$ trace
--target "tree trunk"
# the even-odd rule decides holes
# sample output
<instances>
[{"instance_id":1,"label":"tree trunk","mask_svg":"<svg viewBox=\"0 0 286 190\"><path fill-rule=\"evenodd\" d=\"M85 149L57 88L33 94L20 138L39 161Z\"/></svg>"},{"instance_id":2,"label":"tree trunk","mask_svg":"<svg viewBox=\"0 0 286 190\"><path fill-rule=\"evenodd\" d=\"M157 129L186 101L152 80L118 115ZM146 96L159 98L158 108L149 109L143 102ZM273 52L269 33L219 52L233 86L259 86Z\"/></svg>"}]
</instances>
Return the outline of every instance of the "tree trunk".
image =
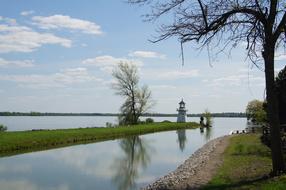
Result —
<instances>
[{"instance_id":1,"label":"tree trunk","mask_svg":"<svg viewBox=\"0 0 286 190\"><path fill-rule=\"evenodd\" d=\"M135 98L135 93L133 89L132 90L132 124L137 124L138 122L138 121L136 118L137 113L136 115L135 103L136 105Z\"/></svg>"},{"instance_id":2,"label":"tree trunk","mask_svg":"<svg viewBox=\"0 0 286 190\"><path fill-rule=\"evenodd\" d=\"M273 171L273 175L279 175L280 173L285 171L285 168L283 156L281 140L279 116L277 91L275 87L274 64L274 55L275 47L274 49L274 44L273 42L271 43L266 43L264 46L264 50L263 55L265 66L266 89L267 103L267 115L269 122L270 126L271 140L271 149L272 159Z\"/></svg>"}]
</instances>

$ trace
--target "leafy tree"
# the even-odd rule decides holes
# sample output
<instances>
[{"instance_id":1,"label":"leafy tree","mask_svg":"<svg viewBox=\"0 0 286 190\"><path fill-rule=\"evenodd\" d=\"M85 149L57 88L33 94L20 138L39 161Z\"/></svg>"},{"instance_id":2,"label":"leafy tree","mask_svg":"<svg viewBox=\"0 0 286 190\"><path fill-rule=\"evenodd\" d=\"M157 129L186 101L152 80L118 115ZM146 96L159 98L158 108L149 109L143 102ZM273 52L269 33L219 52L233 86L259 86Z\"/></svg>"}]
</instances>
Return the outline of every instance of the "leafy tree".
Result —
<instances>
[{"instance_id":1,"label":"leafy tree","mask_svg":"<svg viewBox=\"0 0 286 190\"><path fill-rule=\"evenodd\" d=\"M150 118L146 118L145 122L148 123L154 123L154 119Z\"/></svg>"},{"instance_id":2,"label":"leafy tree","mask_svg":"<svg viewBox=\"0 0 286 190\"><path fill-rule=\"evenodd\" d=\"M2 124L0 124L0 132L3 132L7 130L7 126L6 126Z\"/></svg>"},{"instance_id":3,"label":"leafy tree","mask_svg":"<svg viewBox=\"0 0 286 190\"><path fill-rule=\"evenodd\" d=\"M152 106L151 97L151 92L146 85L140 88L139 86L139 82L138 69L134 64L126 62L120 62L116 68L114 69L112 74L116 81L113 87L116 91L116 95L117 94L125 98L124 102L120 109L122 114L119 117L119 124L137 124L140 116L144 113Z\"/></svg>"},{"instance_id":4,"label":"leafy tree","mask_svg":"<svg viewBox=\"0 0 286 190\"><path fill-rule=\"evenodd\" d=\"M203 114L206 119L206 125L205 123L206 127L211 127L213 120L212 122L212 118L211 114L207 108Z\"/></svg>"},{"instance_id":5,"label":"leafy tree","mask_svg":"<svg viewBox=\"0 0 286 190\"><path fill-rule=\"evenodd\" d=\"M266 122L266 113L264 109L265 106L263 105L266 104L262 101L258 100L253 100L248 103L246 110L247 119L252 121L253 122L262 123Z\"/></svg>"},{"instance_id":6,"label":"leafy tree","mask_svg":"<svg viewBox=\"0 0 286 190\"><path fill-rule=\"evenodd\" d=\"M274 82L274 63L275 49L286 44L286 15L285 8L286 4L285 0L192 0L188 1L184 0L129 0L130 3L141 4L145 3L151 7L151 13L147 15L147 19L154 21L164 15L174 17L171 22L161 25L159 32L159 36L153 41L156 42L175 36L183 43L193 41L208 47L213 44L217 47L222 47L223 51L227 46L229 50L235 47L241 42L247 42L247 54L251 61L258 67L262 60L264 67L266 83L267 109L267 115L271 128L271 147L273 174L277 175L285 170L285 166L283 158L279 120L277 93ZM217 46L221 44L224 46Z\"/></svg>"}]
</instances>

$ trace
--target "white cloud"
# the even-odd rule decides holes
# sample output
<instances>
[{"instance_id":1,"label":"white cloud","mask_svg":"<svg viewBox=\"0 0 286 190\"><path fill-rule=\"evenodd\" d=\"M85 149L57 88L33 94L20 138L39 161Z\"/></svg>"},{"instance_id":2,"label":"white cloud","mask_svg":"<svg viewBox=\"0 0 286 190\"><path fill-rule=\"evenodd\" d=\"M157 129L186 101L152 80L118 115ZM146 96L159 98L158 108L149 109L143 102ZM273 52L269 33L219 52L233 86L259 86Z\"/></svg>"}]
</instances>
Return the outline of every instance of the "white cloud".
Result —
<instances>
[{"instance_id":1,"label":"white cloud","mask_svg":"<svg viewBox=\"0 0 286 190\"><path fill-rule=\"evenodd\" d=\"M84 33L92 34L97 35L102 34L101 27L95 23L90 21L73 18L69 17L71 16L61 15L55 15L46 17L40 16L36 16L32 17L32 19L36 25L43 29L57 29L64 28L82 31Z\"/></svg>"},{"instance_id":2,"label":"white cloud","mask_svg":"<svg viewBox=\"0 0 286 190\"><path fill-rule=\"evenodd\" d=\"M80 45L83 47L87 47L87 44L83 43Z\"/></svg>"},{"instance_id":3,"label":"white cloud","mask_svg":"<svg viewBox=\"0 0 286 190\"><path fill-rule=\"evenodd\" d=\"M209 82L209 80L207 79L203 79L202 82L205 83Z\"/></svg>"},{"instance_id":4,"label":"white cloud","mask_svg":"<svg viewBox=\"0 0 286 190\"><path fill-rule=\"evenodd\" d=\"M48 75L41 75L37 74L29 75L0 75L0 80L16 82L17 83L21 86L23 87L36 88L42 88L59 87L63 87L74 84L89 82L94 82L92 81L99 82L103 80L101 79L100 79L88 73L87 69L85 68L69 68L57 73Z\"/></svg>"},{"instance_id":5,"label":"white cloud","mask_svg":"<svg viewBox=\"0 0 286 190\"><path fill-rule=\"evenodd\" d=\"M17 23L17 21L15 19L11 18L4 17L0 16L0 21L11 25L16 25Z\"/></svg>"},{"instance_id":6,"label":"white cloud","mask_svg":"<svg viewBox=\"0 0 286 190\"><path fill-rule=\"evenodd\" d=\"M252 82L256 84L254 85L260 85L264 84L264 78L259 76L250 75L244 74L240 74L236 75L232 75L224 77L214 79L211 81L209 83L210 86L223 86L221 87L230 86L240 86L244 84L245 83Z\"/></svg>"},{"instance_id":7,"label":"white cloud","mask_svg":"<svg viewBox=\"0 0 286 190\"><path fill-rule=\"evenodd\" d=\"M199 76L199 70L195 69L190 69L192 70L176 71L163 71L158 72L156 77L160 79L167 79L171 80L176 79L181 79L197 77Z\"/></svg>"},{"instance_id":8,"label":"white cloud","mask_svg":"<svg viewBox=\"0 0 286 190\"><path fill-rule=\"evenodd\" d=\"M35 61L31 60L6 60L2 58L0 58L0 67L10 67L8 66L17 67L31 67L35 66L33 62Z\"/></svg>"},{"instance_id":9,"label":"white cloud","mask_svg":"<svg viewBox=\"0 0 286 190\"><path fill-rule=\"evenodd\" d=\"M151 51L136 51L129 53L129 56L135 57L146 58L158 58L162 59L166 58L166 55Z\"/></svg>"},{"instance_id":10,"label":"white cloud","mask_svg":"<svg viewBox=\"0 0 286 190\"><path fill-rule=\"evenodd\" d=\"M144 79L151 80L171 80L184 79L195 78L200 76L199 71L198 69L186 69L182 70L170 69L145 69L141 72L143 80ZM166 84L168 83L163 83Z\"/></svg>"},{"instance_id":11,"label":"white cloud","mask_svg":"<svg viewBox=\"0 0 286 190\"><path fill-rule=\"evenodd\" d=\"M285 68L283 67L279 67L274 69L275 73L276 74L277 74L283 69Z\"/></svg>"},{"instance_id":12,"label":"white cloud","mask_svg":"<svg viewBox=\"0 0 286 190\"><path fill-rule=\"evenodd\" d=\"M20 14L23 16L28 16L34 13L34 11L33 10L30 10L26 11L22 11Z\"/></svg>"},{"instance_id":13,"label":"white cloud","mask_svg":"<svg viewBox=\"0 0 286 190\"><path fill-rule=\"evenodd\" d=\"M227 85L236 86L240 86L242 81L242 79L244 79L246 75L233 75L231 76L224 77L218 78L213 80L213 85L216 86L223 86L227 84Z\"/></svg>"},{"instance_id":14,"label":"white cloud","mask_svg":"<svg viewBox=\"0 0 286 190\"><path fill-rule=\"evenodd\" d=\"M108 55L103 55L105 56L100 56L93 58L89 58L82 61L83 64L99 66L100 67L114 65L120 62L125 61L126 61L126 59L118 58L116 58L112 56Z\"/></svg>"},{"instance_id":15,"label":"white cloud","mask_svg":"<svg viewBox=\"0 0 286 190\"><path fill-rule=\"evenodd\" d=\"M0 53L19 52L30 52L35 51L35 50L43 45L48 44L58 44L65 47L71 47L72 42L68 39L62 38L49 33L39 33L35 31L28 27L16 25L6 24L0 24Z\"/></svg>"},{"instance_id":16,"label":"white cloud","mask_svg":"<svg viewBox=\"0 0 286 190\"><path fill-rule=\"evenodd\" d=\"M286 60L286 54L281 54L277 56L275 56L275 61L279 61Z\"/></svg>"},{"instance_id":17,"label":"white cloud","mask_svg":"<svg viewBox=\"0 0 286 190\"><path fill-rule=\"evenodd\" d=\"M164 89L168 90L172 89L176 89L178 87L171 85L152 85L149 87L153 90L166 90Z\"/></svg>"},{"instance_id":18,"label":"white cloud","mask_svg":"<svg viewBox=\"0 0 286 190\"><path fill-rule=\"evenodd\" d=\"M105 56L100 56L93 58L89 58L82 61L82 64L89 65L97 66L98 67L103 71L110 73L116 65L117 64L121 62L124 62L137 65L139 67L143 65L144 64L140 61L136 60L132 60L124 58L116 58L112 56L108 55L103 55Z\"/></svg>"}]
</instances>

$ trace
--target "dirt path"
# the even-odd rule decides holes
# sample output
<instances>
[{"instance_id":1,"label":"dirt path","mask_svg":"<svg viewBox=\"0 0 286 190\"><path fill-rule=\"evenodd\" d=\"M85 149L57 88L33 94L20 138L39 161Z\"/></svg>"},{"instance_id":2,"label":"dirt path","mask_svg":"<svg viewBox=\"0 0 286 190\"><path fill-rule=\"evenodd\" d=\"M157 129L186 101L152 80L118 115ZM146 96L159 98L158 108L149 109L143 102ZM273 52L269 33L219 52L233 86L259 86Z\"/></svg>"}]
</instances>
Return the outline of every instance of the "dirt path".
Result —
<instances>
[{"instance_id":1,"label":"dirt path","mask_svg":"<svg viewBox=\"0 0 286 190\"><path fill-rule=\"evenodd\" d=\"M212 178L212 177L216 172L219 166L223 163L222 154L227 146L229 142L230 136L225 136L213 140L209 142L199 149L189 158L181 165L174 171L163 177L159 179L153 183L142 189L153 190L175 190L197 189L202 186L208 183Z\"/></svg>"}]
</instances>

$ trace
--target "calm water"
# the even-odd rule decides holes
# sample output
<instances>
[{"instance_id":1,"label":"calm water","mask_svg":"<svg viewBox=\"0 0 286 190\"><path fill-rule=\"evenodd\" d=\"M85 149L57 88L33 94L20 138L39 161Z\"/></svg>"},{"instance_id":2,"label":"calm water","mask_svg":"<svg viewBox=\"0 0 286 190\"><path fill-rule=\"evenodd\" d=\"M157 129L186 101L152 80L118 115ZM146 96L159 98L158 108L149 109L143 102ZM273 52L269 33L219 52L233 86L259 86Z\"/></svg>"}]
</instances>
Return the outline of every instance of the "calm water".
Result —
<instances>
[{"instance_id":1,"label":"calm water","mask_svg":"<svg viewBox=\"0 0 286 190\"><path fill-rule=\"evenodd\" d=\"M19 131L23 130L42 129L58 129L86 127L105 127L107 121L114 124L118 123L117 117L105 116L0 116L0 124L3 124L8 127L8 131ZM164 121L162 120L176 121L176 117L154 117L153 119L156 121ZM199 122L199 118L194 118L190 117L192 118L188 118L188 121L195 121ZM148 117L142 117L141 120L144 120Z\"/></svg>"},{"instance_id":2,"label":"calm water","mask_svg":"<svg viewBox=\"0 0 286 190\"><path fill-rule=\"evenodd\" d=\"M136 189L149 183L173 170L186 159L196 150L209 140L225 134L228 134L230 130L239 129L244 129L246 125L246 119L242 118L214 118L214 127L209 131L202 134L198 129L192 130L183 130L167 132L138 136L130 138L91 144L74 146L70 147L39 152L24 154L10 157L0 158L0 189L6 190L81 190L98 189L103 190L120 189L124 190L131 189ZM38 117L29 124L29 118L21 118L14 123L8 120L13 126L13 130L31 129L22 126L34 126L37 123L40 128L44 128L39 122ZM63 128L65 118L59 117L59 126L55 117L40 118L45 122L45 127L49 124ZM70 122L71 126L80 125L78 118L67 117L78 123ZM94 120L88 117L83 118L88 118L88 122L83 124L93 124ZM24 125L19 120L26 121ZM191 118L191 120L198 120L198 118ZM172 118L160 118L165 119L172 120ZM51 118L53 121L47 121Z\"/></svg>"}]
</instances>

